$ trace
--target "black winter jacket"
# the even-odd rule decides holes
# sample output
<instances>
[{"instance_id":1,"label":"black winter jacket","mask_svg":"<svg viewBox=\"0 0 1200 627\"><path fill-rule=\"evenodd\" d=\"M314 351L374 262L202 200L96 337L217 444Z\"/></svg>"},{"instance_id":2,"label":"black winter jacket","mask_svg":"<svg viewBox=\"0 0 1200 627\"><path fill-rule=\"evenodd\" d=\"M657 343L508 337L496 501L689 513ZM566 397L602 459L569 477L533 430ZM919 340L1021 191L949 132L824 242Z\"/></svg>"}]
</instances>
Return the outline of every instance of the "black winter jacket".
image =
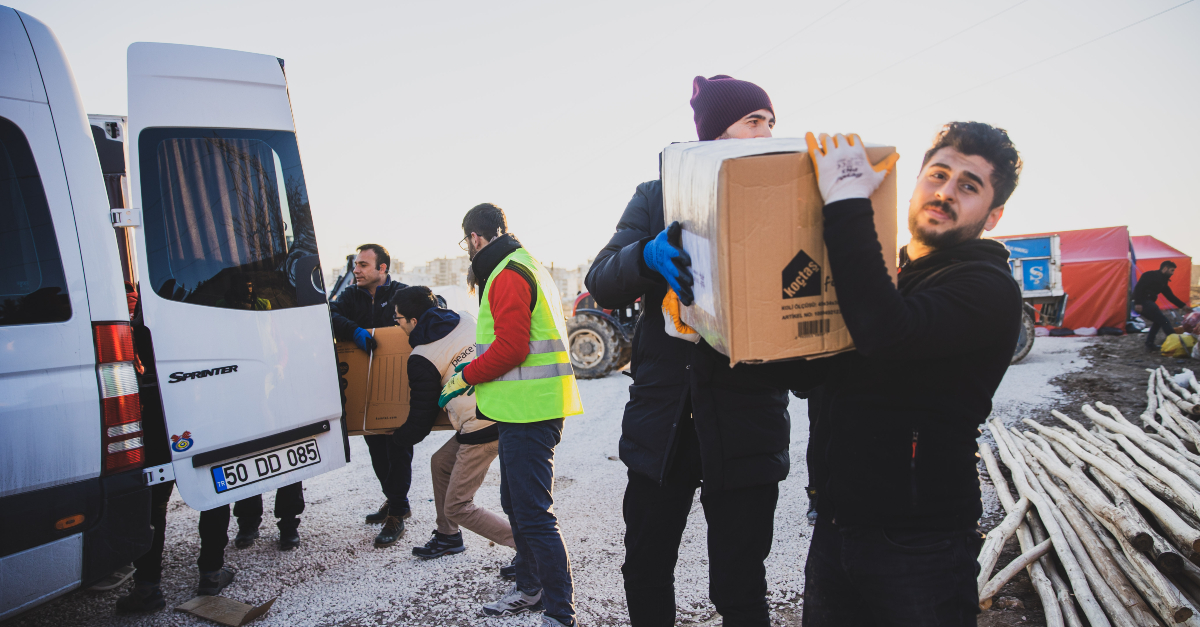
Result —
<instances>
[{"instance_id":1,"label":"black winter jacket","mask_svg":"<svg viewBox=\"0 0 1200 627\"><path fill-rule=\"evenodd\" d=\"M665 228L661 182L656 180L640 184L619 222L609 243L597 256L586 277L586 286L599 305L605 308L623 307L642 297L642 314L637 324L632 347L630 399L624 411L619 455L629 469L661 483L670 462L678 428L689 409L692 413L701 448L704 482L712 489L729 489L783 481L789 470L790 423L786 383L766 384L763 379L767 369L730 368L728 359L701 341L698 345L666 335L661 305L669 286L662 277L645 265L643 254L645 244Z\"/></svg>"},{"instance_id":2,"label":"black winter jacket","mask_svg":"<svg viewBox=\"0 0 1200 627\"><path fill-rule=\"evenodd\" d=\"M410 409L406 422L393 432L393 437L402 444L415 445L429 435L440 411L438 403L442 387L442 375L431 361L418 354L411 354L407 362L410 391ZM418 320L417 325L409 335L409 343L413 348L438 341L450 334L458 326L461 317L453 311L435 307L424 312ZM482 444L498 440L498 426L493 425L465 434L456 434L459 444Z\"/></svg>"},{"instance_id":3,"label":"black winter jacket","mask_svg":"<svg viewBox=\"0 0 1200 627\"><path fill-rule=\"evenodd\" d=\"M1188 305L1174 295L1169 285L1170 278L1157 269L1143 273L1137 282L1133 291L1133 303L1138 304L1156 301L1160 294L1179 308L1184 308Z\"/></svg>"},{"instance_id":4,"label":"black winter jacket","mask_svg":"<svg viewBox=\"0 0 1200 627\"><path fill-rule=\"evenodd\" d=\"M339 340L350 341L354 339L354 333L357 328L371 329L395 326L394 309L387 304L396 292L409 286L393 280L388 276L383 284L377 288L373 298L365 289L355 285L348 286L339 296L337 300L330 303L332 323L335 337Z\"/></svg>"},{"instance_id":5,"label":"black winter jacket","mask_svg":"<svg viewBox=\"0 0 1200 627\"><path fill-rule=\"evenodd\" d=\"M816 510L841 525L934 529L964 529L973 527L982 513L976 454L979 426L990 414L993 395L1009 365L1017 339L1022 312L1021 291L1009 273L1006 248L992 240L973 240L908 262L900 271L897 290L888 276L874 228L872 206L868 199L849 199L825 206L825 237L839 305L857 350L830 358L833 373L809 399L811 434L808 457L811 487L817 490Z\"/></svg>"}]
</instances>

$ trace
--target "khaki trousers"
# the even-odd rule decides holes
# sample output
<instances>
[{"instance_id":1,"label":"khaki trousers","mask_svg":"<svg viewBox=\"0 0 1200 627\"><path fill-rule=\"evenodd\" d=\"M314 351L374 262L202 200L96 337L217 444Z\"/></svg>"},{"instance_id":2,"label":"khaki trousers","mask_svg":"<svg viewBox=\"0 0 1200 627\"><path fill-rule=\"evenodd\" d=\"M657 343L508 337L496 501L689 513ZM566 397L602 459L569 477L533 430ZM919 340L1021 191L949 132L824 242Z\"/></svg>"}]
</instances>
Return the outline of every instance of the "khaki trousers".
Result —
<instances>
[{"instance_id":1,"label":"khaki trousers","mask_svg":"<svg viewBox=\"0 0 1200 627\"><path fill-rule=\"evenodd\" d=\"M431 471L437 517L437 531L445 535L459 534L460 526L501 545L515 548L511 526L507 519L476 505L473 500L486 475L488 468L498 454L499 441L483 444L461 445L453 435L431 458Z\"/></svg>"}]
</instances>

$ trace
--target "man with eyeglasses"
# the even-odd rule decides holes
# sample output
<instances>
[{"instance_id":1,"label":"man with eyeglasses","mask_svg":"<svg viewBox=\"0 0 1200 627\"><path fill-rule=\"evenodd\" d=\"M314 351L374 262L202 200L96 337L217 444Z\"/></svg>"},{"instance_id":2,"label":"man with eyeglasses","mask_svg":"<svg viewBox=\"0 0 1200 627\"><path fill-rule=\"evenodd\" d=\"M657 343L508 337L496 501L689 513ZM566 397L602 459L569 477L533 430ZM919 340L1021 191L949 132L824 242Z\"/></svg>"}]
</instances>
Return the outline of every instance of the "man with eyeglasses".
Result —
<instances>
[{"instance_id":1,"label":"man with eyeglasses","mask_svg":"<svg viewBox=\"0 0 1200 627\"><path fill-rule=\"evenodd\" d=\"M390 279L388 271L391 266L391 258L386 248L377 244L365 244L357 248L359 252L354 262L355 284L348 287L331 304L331 319L336 339L343 341L353 341L364 351L371 352L377 347L377 340L370 334L369 329L395 326L394 311L389 302L396 292L409 286ZM372 466L386 499L378 510L366 516L366 523L391 525L387 534L381 533L376 539L376 546L389 546L404 533L403 520L412 516L407 496L411 481L412 446L389 444L390 435L384 434L363 436L371 457ZM388 495L404 496L395 503ZM401 472L392 472L393 463Z\"/></svg>"},{"instance_id":2,"label":"man with eyeglasses","mask_svg":"<svg viewBox=\"0 0 1200 627\"><path fill-rule=\"evenodd\" d=\"M463 233L469 237L471 265L468 283L479 292L480 307L476 328L476 359L460 364L442 389L439 405L445 407L455 399L474 392L477 417L498 424L501 506L508 517L517 551L514 587L501 598L482 607L486 616L502 616L544 610L542 627L575 627L573 580L568 553L553 506L554 460L566 417L583 413L582 403L565 344L566 332L558 291L549 273L509 231L504 210L487 202L473 207L463 219Z\"/></svg>"}]
</instances>

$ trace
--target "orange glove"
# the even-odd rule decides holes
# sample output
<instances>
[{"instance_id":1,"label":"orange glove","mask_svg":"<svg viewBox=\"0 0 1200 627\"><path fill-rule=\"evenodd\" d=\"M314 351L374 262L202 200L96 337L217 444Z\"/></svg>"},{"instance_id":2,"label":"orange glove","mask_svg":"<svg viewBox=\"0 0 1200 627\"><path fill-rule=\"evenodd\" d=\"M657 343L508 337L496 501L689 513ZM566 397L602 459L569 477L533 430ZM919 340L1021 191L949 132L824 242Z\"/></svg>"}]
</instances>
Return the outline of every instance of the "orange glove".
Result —
<instances>
[{"instance_id":1,"label":"orange glove","mask_svg":"<svg viewBox=\"0 0 1200 627\"><path fill-rule=\"evenodd\" d=\"M662 308L666 333L673 337L697 344L701 336L694 329L683 322L680 316L680 303L678 295L670 288L662 301Z\"/></svg>"},{"instance_id":2,"label":"orange glove","mask_svg":"<svg viewBox=\"0 0 1200 627\"><path fill-rule=\"evenodd\" d=\"M869 198L895 166L900 155L893 153L874 166L870 163L861 139L855 133L848 136L839 134L832 137L822 133L819 146L812 132L805 134L808 150L817 176L819 189L826 204L849 198Z\"/></svg>"}]
</instances>

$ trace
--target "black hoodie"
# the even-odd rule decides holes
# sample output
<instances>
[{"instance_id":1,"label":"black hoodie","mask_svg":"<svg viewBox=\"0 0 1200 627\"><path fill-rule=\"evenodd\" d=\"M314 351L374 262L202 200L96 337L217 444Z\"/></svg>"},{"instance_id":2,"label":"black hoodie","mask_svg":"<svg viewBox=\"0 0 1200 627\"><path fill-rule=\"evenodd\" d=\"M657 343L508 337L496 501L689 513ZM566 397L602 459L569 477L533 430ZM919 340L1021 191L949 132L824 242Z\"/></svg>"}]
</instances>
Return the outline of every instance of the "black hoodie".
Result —
<instances>
[{"instance_id":1,"label":"black hoodie","mask_svg":"<svg viewBox=\"0 0 1200 627\"><path fill-rule=\"evenodd\" d=\"M962 529L974 527L982 512L976 457L978 427L990 414L993 395L1009 365L1016 344L1022 312L1021 294L1007 267L1007 250L995 241L978 239L937 251L901 266L897 288L888 277L873 225L873 211L869 199L849 199L825 206L825 238L840 308L857 350L830 358L830 377L809 399L811 436L808 454L811 487L817 490L817 510L840 525L862 525L891 528Z\"/></svg>"},{"instance_id":2,"label":"black hoodie","mask_svg":"<svg viewBox=\"0 0 1200 627\"><path fill-rule=\"evenodd\" d=\"M407 363L410 388L410 409L407 421L394 432L393 437L403 444L414 445L421 442L430 433L440 411L438 402L442 388L442 375L430 360L418 354L411 354ZM409 335L409 343L413 348L438 341L450 334L460 322L460 315L448 309L435 307L427 310L419 317L417 325ZM482 444L498 439L498 430L495 424L473 432L455 435L460 444Z\"/></svg>"}]
</instances>

